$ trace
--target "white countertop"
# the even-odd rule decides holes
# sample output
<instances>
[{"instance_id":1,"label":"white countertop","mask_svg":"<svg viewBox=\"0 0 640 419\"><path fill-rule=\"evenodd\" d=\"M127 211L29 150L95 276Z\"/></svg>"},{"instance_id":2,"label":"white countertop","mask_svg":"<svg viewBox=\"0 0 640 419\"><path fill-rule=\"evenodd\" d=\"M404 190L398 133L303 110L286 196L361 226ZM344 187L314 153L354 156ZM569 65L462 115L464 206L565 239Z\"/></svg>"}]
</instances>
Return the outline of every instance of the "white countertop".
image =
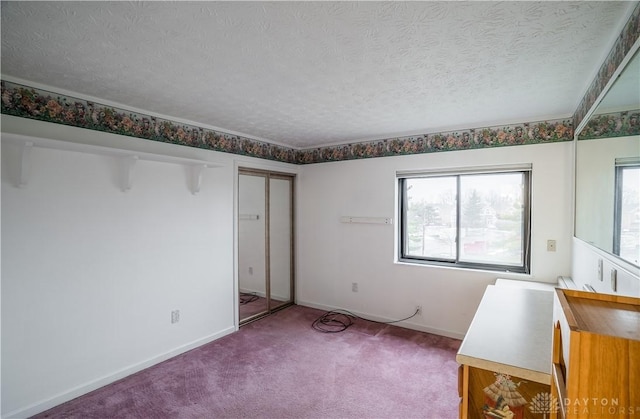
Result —
<instances>
[{"instance_id":1,"label":"white countertop","mask_svg":"<svg viewBox=\"0 0 640 419\"><path fill-rule=\"evenodd\" d=\"M547 283L521 280L505 279L497 278L495 284L496 286L507 287L511 287L533 289L543 290L550 291L554 291L556 287L560 287L557 282L553 283Z\"/></svg>"},{"instance_id":2,"label":"white countertop","mask_svg":"<svg viewBox=\"0 0 640 419\"><path fill-rule=\"evenodd\" d=\"M545 384L551 384L551 363L553 315L553 291L507 287L488 285L481 302L456 357L458 363L518 377Z\"/></svg>"}]
</instances>

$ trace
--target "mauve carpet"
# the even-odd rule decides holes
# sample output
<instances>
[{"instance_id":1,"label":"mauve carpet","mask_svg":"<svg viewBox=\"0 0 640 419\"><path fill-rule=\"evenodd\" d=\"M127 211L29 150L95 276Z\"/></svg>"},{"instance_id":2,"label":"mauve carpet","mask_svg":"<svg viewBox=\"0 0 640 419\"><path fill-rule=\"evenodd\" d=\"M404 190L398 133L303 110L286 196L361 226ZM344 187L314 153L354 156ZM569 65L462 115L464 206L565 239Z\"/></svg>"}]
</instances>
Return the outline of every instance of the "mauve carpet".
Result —
<instances>
[{"instance_id":1,"label":"mauve carpet","mask_svg":"<svg viewBox=\"0 0 640 419\"><path fill-rule=\"evenodd\" d=\"M327 334L314 331L310 324L324 312L300 306L292 306L268 317L243 326L240 331L200 347L37 415L37 418L356 418L415 418L444 419L458 417L457 368L455 356L461 341L389 325L383 325L356 319L353 326L341 333Z\"/></svg>"}]
</instances>

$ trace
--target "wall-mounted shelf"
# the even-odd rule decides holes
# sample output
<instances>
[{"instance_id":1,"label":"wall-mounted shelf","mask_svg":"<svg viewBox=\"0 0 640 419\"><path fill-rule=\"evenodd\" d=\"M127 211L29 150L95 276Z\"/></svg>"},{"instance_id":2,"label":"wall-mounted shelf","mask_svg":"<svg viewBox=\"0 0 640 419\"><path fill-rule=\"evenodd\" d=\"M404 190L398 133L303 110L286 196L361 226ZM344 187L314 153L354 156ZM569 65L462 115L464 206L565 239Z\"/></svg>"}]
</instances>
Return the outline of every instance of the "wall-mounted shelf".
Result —
<instances>
[{"instance_id":1,"label":"wall-mounted shelf","mask_svg":"<svg viewBox=\"0 0 640 419\"><path fill-rule=\"evenodd\" d=\"M343 216L339 219L341 223L350 223L373 224L381 224L392 225L392 218L388 217L365 217L347 216Z\"/></svg>"},{"instance_id":2,"label":"wall-mounted shelf","mask_svg":"<svg viewBox=\"0 0 640 419\"><path fill-rule=\"evenodd\" d=\"M17 186L24 187L28 184L31 168L31 151L33 147L47 148L52 149L85 153L114 157L120 160L121 187L124 192L131 189L133 185L133 174L138 161L143 160L177 164L183 165L188 168L190 189L193 194L200 193L204 169L222 167L222 164L208 161L158 154L87 144L70 142L11 134L3 134L3 142L18 145L21 149L21 156L19 164Z\"/></svg>"}]
</instances>

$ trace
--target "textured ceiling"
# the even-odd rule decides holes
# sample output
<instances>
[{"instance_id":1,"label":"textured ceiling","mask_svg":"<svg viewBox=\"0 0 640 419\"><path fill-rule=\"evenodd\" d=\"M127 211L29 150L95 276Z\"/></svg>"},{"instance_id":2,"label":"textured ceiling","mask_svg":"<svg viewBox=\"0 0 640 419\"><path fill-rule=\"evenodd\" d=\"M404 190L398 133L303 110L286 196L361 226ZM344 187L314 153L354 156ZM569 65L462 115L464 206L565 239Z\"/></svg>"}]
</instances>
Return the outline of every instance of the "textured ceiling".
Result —
<instances>
[{"instance_id":1,"label":"textured ceiling","mask_svg":"<svg viewBox=\"0 0 640 419\"><path fill-rule=\"evenodd\" d=\"M421 133L566 117L572 115L634 4L627 2L561 2L2 2L2 76L7 79L36 83L207 126L298 148Z\"/></svg>"}]
</instances>

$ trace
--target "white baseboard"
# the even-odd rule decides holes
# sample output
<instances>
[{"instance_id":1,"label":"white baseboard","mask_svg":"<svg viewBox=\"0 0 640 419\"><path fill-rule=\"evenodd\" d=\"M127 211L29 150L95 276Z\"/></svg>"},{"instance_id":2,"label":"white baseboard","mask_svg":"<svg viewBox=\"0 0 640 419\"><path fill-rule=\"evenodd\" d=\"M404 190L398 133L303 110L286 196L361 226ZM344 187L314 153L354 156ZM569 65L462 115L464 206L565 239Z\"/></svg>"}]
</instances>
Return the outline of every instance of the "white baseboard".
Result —
<instances>
[{"instance_id":1,"label":"white baseboard","mask_svg":"<svg viewBox=\"0 0 640 419\"><path fill-rule=\"evenodd\" d=\"M178 347L167 352L141 362L119 370L113 373L78 386L45 400L40 401L27 406L2 415L2 419L24 418L32 416L52 408L58 405L83 395L128 376L193 349L221 338L236 331L236 327L232 326L219 332Z\"/></svg>"},{"instance_id":2,"label":"white baseboard","mask_svg":"<svg viewBox=\"0 0 640 419\"><path fill-rule=\"evenodd\" d=\"M394 323L394 325L409 329L461 340L465 337L465 333L440 329L414 323L408 320L403 322ZM343 309L343 310L347 310L358 316L368 319L384 322L393 321L397 319L386 318L373 314L360 312L352 310L329 306L312 302L298 300L295 304L299 305L319 309L327 311Z\"/></svg>"}]
</instances>

